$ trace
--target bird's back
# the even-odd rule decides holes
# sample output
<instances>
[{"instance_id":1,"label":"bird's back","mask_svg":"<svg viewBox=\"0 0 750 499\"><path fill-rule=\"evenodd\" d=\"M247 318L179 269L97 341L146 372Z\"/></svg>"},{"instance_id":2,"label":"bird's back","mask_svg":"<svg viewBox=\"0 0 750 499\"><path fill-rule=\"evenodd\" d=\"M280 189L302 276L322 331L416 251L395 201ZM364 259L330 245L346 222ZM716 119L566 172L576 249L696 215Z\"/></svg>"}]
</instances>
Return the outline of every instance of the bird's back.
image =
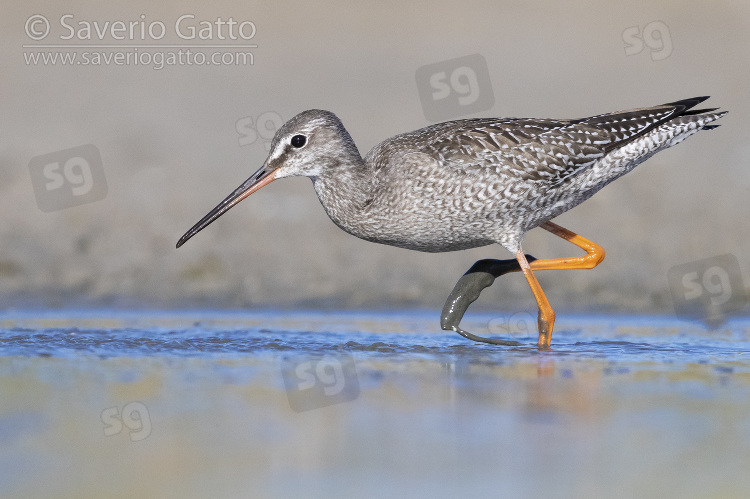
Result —
<instances>
[{"instance_id":1,"label":"bird's back","mask_svg":"<svg viewBox=\"0 0 750 499\"><path fill-rule=\"evenodd\" d=\"M726 113L713 113L714 109L689 110L708 97L699 97L647 108L603 114L581 119L560 120L556 119L486 118L459 120L441 123L395 136L379 144L366 156L365 161L377 169L398 168L400 158L405 154L416 152L424 153L435 159L448 171L461 170L466 173L507 175L530 181L547 180L556 183L595 163L606 155L635 141L662 125L669 124L697 123L696 131Z\"/></svg>"},{"instance_id":2,"label":"bird's back","mask_svg":"<svg viewBox=\"0 0 750 499\"><path fill-rule=\"evenodd\" d=\"M364 159L383 197L381 207L398 209L404 221L404 228L439 220L455 231L462 224L466 226L459 238L472 239L468 234L473 230L477 237L471 244L501 237L510 241L520 239L524 232L575 206L658 151L673 145L701 129L715 127L708 124L724 115L711 109L690 110L708 97L699 97L651 107L568 120L510 118L461 120L442 123L393 137L376 146ZM376 198L372 208L379 206Z\"/></svg>"}]
</instances>

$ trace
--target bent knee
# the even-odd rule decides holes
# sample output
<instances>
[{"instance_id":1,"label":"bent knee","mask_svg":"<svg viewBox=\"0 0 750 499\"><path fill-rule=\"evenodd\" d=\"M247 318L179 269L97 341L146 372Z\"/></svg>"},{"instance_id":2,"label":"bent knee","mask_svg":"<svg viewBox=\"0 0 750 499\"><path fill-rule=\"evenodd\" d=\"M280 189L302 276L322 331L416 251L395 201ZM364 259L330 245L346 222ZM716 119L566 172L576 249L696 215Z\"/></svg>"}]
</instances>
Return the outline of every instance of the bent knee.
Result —
<instances>
[{"instance_id":1,"label":"bent knee","mask_svg":"<svg viewBox=\"0 0 750 499\"><path fill-rule=\"evenodd\" d=\"M590 268L593 268L600 264L605 258L605 252L603 248L598 246L593 252L588 255L590 263Z\"/></svg>"}]
</instances>

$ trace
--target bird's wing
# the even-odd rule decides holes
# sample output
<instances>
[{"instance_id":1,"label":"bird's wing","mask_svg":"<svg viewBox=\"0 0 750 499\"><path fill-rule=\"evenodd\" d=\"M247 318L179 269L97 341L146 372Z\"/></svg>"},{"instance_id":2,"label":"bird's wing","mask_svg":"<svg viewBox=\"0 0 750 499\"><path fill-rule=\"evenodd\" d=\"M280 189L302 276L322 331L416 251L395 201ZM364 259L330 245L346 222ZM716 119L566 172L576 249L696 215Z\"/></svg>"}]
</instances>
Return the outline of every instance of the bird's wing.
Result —
<instances>
[{"instance_id":1,"label":"bird's wing","mask_svg":"<svg viewBox=\"0 0 750 499\"><path fill-rule=\"evenodd\" d=\"M509 120L480 120L471 128L463 127L454 134L449 134L431 144L432 152L446 168L459 169L467 173L485 174L488 169L498 174L529 180L553 179L591 164L603 155L602 146L610 141L608 135L597 127L576 125L570 121L513 119Z\"/></svg>"},{"instance_id":2,"label":"bird's wing","mask_svg":"<svg viewBox=\"0 0 750 499\"><path fill-rule=\"evenodd\" d=\"M446 168L460 169L469 174L473 172L484 174L490 169L499 175L514 177L528 181L542 181L554 185L590 166L610 152L647 133L665 122L682 115L711 111L707 110L686 112L691 108L707 98L699 97L652 107L605 114L574 120L506 119L489 119L463 120L449 123L437 139L426 145L429 152Z\"/></svg>"}]
</instances>

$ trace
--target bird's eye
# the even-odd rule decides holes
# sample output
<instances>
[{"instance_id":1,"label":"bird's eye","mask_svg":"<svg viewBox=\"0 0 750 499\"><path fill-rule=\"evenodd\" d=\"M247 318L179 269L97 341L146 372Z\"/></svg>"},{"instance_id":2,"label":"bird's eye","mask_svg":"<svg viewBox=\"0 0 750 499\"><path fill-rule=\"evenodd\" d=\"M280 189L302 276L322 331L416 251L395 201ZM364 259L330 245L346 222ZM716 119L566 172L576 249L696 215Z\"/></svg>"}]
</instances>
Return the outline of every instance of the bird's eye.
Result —
<instances>
[{"instance_id":1,"label":"bird's eye","mask_svg":"<svg viewBox=\"0 0 750 499\"><path fill-rule=\"evenodd\" d=\"M291 144L296 148L300 148L304 146L305 145L307 140L305 136L301 135L294 135L291 140Z\"/></svg>"}]
</instances>

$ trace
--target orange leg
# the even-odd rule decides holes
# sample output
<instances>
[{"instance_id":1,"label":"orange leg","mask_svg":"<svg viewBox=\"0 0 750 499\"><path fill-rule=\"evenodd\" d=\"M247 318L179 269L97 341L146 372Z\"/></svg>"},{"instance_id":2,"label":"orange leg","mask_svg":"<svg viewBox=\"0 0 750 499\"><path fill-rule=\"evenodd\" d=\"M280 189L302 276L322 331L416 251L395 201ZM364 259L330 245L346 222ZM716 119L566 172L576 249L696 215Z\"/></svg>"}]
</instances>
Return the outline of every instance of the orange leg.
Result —
<instances>
[{"instance_id":1,"label":"orange leg","mask_svg":"<svg viewBox=\"0 0 750 499\"><path fill-rule=\"evenodd\" d=\"M604 258L604 251L602 247L562 227L551 222L547 222L539 226L546 230L568 241L585 250L587 255L578 257L536 260L529 263L521 250L516 254L516 258L530 286L538 305L539 310L538 323L539 334L538 343L539 347L546 348L550 347L551 335L554 324L555 314L532 270L571 269L587 269L592 268L599 264Z\"/></svg>"}]
</instances>

